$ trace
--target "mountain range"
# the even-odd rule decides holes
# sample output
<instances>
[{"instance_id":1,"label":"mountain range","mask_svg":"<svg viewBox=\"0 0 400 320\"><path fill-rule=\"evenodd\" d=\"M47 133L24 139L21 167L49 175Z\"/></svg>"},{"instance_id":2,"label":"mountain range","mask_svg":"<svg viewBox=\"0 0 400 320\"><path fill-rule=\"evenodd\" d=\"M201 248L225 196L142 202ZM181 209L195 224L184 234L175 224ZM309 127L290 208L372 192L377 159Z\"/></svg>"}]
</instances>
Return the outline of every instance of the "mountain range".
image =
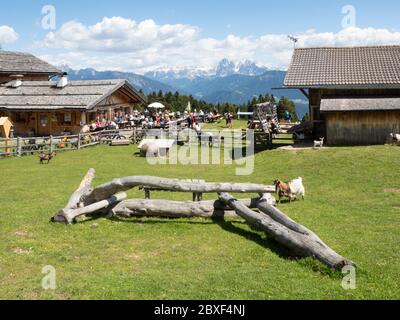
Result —
<instances>
[{"instance_id":1,"label":"mountain range","mask_svg":"<svg viewBox=\"0 0 400 320\"><path fill-rule=\"evenodd\" d=\"M298 115L301 117L306 113L308 103L303 95L299 91L293 90L278 90L273 88L281 88L286 74L286 71L271 70L248 60L236 63L227 59L223 59L216 67L211 69L203 68L185 68L179 69L170 68L158 69L141 75L129 72L111 71L97 71L91 68L86 69L74 70L65 65L60 68L67 71L71 80L93 80L122 78L130 81L132 85L146 93L157 92L161 89L164 93L169 91L173 92L178 91L182 94L190 94L197 98L202 99L211 103L222 103L226 102L240 104L246 103L254 97L258 97L261 94L271 93L278 97L285 96L295 101Z\"/></svg>"}]
</instances>

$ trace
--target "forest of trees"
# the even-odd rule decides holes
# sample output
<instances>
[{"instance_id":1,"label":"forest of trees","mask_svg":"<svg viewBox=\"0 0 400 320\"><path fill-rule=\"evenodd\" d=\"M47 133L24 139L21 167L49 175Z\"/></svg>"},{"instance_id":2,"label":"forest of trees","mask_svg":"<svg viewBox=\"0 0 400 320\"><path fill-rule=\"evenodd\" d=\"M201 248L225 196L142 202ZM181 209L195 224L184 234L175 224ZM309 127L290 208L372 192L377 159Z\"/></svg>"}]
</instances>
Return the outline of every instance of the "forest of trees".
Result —
<instances>
[{"instance_id":1,"label":"forest of trees","mask_svg":"<svg viewBox=\"0 0 400 320\"><path fill-rule=\"evenodd\" d=\"M158 92L153 92L147 95L147 101L149 105L154 102L158 102L163 104L172 111L178 111L183 112L187 107L189 100L193 110L196 109L197 111L202 110L205 112L216 111L222 114L229 111L235 114L240 110L243 111L247 111L249 107L261 103L269 102L277 105L278 117L282 119L286 111L291 113L293 121L298 121L298 117L296 111L294 102L286 97L281 97L278 103L273 95L268 94L255 97L247 103L239 105L230 103L222 103L212 104L200 99L197 99L191 95L182 95L178 92L173 93L169 92L165 93L160 91ZM137 106L142 110L147 106L144 105Z\"/></svg>"}]
</instances>

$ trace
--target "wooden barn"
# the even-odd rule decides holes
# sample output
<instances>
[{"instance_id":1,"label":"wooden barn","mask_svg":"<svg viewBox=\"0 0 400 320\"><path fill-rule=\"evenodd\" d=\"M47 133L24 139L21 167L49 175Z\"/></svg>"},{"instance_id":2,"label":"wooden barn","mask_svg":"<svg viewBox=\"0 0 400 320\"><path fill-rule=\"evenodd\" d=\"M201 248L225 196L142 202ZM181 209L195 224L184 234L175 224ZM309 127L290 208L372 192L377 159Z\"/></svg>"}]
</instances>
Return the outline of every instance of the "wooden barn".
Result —
<instances>
[{"instance_id":1,"label":"wooden barn","mask_svg":"<svg viewBox=\"0 0 400 320\"><path fill-rule=\"evenodd\" d=\"M389 133L400 133L400 46L371 46L367 47L317 48L296 49L287 73L284 83L285 88L300 89L309 101L309 113L315 138L326 137L328 145L360 145L381 144L386 143Z\"/></svg>"}]
</instances>

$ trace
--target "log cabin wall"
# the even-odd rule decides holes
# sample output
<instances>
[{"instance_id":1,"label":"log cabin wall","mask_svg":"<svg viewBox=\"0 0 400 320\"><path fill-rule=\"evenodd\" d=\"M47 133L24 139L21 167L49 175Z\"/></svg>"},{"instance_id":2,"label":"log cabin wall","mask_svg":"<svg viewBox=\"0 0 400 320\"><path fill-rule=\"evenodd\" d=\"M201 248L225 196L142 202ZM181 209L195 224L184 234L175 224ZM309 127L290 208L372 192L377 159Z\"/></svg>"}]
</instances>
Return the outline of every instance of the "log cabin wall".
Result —
<instances>
[{"instance_id":1,"label":"log cabin wall","mask_svg":"<svg viewBox=\"0 0 400 320\"><path fill-rule=\"evenodd\" d=\"M326 113L327 143L330 145L365 145L382 144L386 143L389 133L393 132L400 133L400 111L356 111L351 112L330 112Z\"/></svg>"},{"instance_id":2,"label":"log cabin wall","mask_svg":"<svg viewBox=\"0 0 400 320\"><path fill-rule=\"evenodd\" d=\"M66 132L73 134L77 134L80 132L81 128L80 124L82 115L81 111L72 110L70 111L67 110L61 111L48 112L44 111L32 112L34 111L26 112L0 112L0 115L2 115L10 118L14 125L14 136L19 136L23 137L28 136L43 136L56 135L54 136L62 135Z\"/></svg>"}]
</instances>

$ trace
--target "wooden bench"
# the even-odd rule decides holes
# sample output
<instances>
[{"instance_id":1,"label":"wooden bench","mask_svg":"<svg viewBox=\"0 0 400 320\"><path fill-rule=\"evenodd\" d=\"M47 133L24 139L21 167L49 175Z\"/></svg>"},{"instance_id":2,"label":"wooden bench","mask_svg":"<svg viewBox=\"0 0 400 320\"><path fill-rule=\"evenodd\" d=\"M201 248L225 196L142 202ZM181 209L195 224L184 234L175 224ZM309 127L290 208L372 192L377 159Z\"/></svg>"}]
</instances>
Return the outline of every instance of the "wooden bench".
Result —
<instances>
[{"instance_id":1,"label":"wooden bench","mask_svg":"<svg viewBox=\"0 0 400 320\"><path fill-rule=\"evenodd\" d=\"M151 192L154 191L162 192L163 190L165 193L165 190L158 188L140 187L139 189L144 191L145 199L150 199L151 197ZM202 201L203 199L203 193L201 192L193 192L193 201ZM205 181L206 180L191 179L187 180L194 183L204 183ZM175 192L173 191L167 191L170 192Z\"/></svg>"},{"instance_id":2,"label":"wooden bench","mask_svg":"<svg viewBox=\"0 0 400 320\"><path fill-rule=\"evenodd\" d=\"M113 146L129 146L131 144L131 140L125 139L121 139L117 140L112 140L110 145Z\"/></svg>"}]
</instances>

